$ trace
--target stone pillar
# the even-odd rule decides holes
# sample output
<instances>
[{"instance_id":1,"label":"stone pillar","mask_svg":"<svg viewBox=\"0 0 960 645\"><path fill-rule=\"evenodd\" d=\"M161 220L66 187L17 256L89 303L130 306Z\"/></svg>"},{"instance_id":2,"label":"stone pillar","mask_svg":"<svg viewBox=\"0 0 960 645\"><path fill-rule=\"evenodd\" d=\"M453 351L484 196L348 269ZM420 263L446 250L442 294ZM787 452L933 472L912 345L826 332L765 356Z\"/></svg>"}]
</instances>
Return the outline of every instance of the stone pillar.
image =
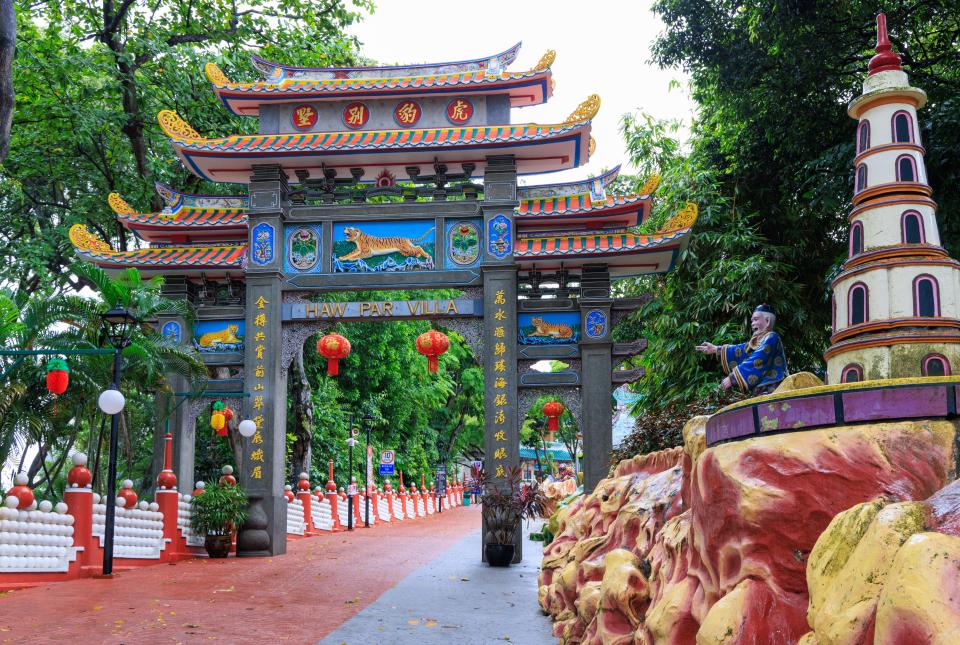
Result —
<instances>
[{"instance_id":1,"label":"stone pillar","mask_svg":"<svg viewBox=\"0 0 960 645\"><path fill-rule=\"evenodd\" d=\"M244 391L250 393L243 415L256 423L258 429L252 438L243 440L242 462L238 464L241 483L250 496L249 515L237 538L237 557L278 555L286 552L286 500L283 494L285 471L286 396L286 372L281 363L281 290L283 251L283 205L287 203L288 186L285 174L278 166L256 166L250 183L249 240L246 274L246 293Z\"/></svg>"},{"instance_id":2,"label":"stone pillar","mask_svg":"<svg viewBox=\"0 0 960 645\"><path fill-rule=\"evenodd\" d=\"M484 297L483 359L485 384L485 469L495 483L503 483L506 470L519 464L519 441L517 351L517 271L513 256L515 232L513 214L517 205L515 161L512 156L488 157L484 180L484 200L482 204L484 220L484 249L482 266ZM515 562L522 560L521 535L519 529L515 536ZM481 552L492 537L484 525ZM451 473L452 479L448 489L453 492L457 477Z\"/></svg>"},{"instance_id":3,"label":"stone pillar","mask_svg":"<svg viewBox=\"0 0 960 645\"><path fill-rule=\"evenodd\" d=\"M186 392L189 387L189 383L186 378L175 374L167 374L165 378L169 391L158 392L155 398L154 465L162 465L164 437L168 431L174 435L174 456L173 467L181 487L185 490L192 490L194 482L195 444L195 421L186 413L190 402L173 395L178 392ZM190 345L192 337L192 329L181 316L160 314L158 318L157 326L159 332L172 340L177 340L182 347ZM163 293L168 298L186 298L186 293L179 290L171 291L165 283ZM161 468L155 468L154 472L159 473ZM178 282L170 286L178 286Z\"/></svg>"},{"instance_id":4,"label":"stone pillar","mask_svg":"<svg viewBox=\"0 0 960 645\"><path fill-rule=\"evenodd\" d=\"M583 451L584 492L591 493L601 479L605 478L609 470L609 460L612 449L612 382L611 299L598 297L582 297L579 301L581 316L581 380ZM598 282L603 282L603 271L599 271Z\"/></svg>"}]
</instances>

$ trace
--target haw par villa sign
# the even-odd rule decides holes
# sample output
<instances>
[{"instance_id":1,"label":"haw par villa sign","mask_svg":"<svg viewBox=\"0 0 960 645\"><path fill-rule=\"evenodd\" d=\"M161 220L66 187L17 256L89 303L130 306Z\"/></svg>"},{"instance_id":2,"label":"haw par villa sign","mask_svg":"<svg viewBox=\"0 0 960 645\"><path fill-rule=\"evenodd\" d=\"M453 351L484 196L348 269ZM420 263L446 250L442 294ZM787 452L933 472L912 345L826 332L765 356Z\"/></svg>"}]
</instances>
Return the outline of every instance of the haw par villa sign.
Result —
<instances>
[{"instance_id":1,"label":"haw par villa sign","mask_svg":"<svg viewBox=\"0 0 960 645\"><path fill-rule=\"evenodd\" d=\"M286 321L314 319L344 321L375 318L404 319L482 316L482 299L441 299L436 300L368 301L317 303L287 303L282 306L282 320Z\"/></svg>"}]
</instances>

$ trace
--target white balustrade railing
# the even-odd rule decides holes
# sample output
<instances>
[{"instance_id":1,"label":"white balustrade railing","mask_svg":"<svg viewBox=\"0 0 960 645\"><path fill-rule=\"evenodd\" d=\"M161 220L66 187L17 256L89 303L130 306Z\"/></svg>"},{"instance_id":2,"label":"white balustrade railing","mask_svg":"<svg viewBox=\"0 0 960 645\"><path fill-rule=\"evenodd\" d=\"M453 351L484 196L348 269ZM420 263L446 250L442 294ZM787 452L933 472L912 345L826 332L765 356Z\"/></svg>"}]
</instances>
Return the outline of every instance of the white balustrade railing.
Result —
<instances>
[{"instance_id":1,"label":"white balustrade railing","mask_svg":"<svg viewBox=\"0 0 960 645\"><path fill-rule=\"evenodd\" d=\"M380 496L378 499L378 514L381 520L385 522L390 522L392 518L391 515L387 498L384 496Z\"/></svg>"},{"instance_id":2,"label":"white balustrade railing","mask_svg":"<svg viewBox=\"0 0 960 645\"><path fill-rule=\"evenodd\" d=\"M204 546L204 536L199 535L194 532L191 525L191 495L186 495L178 494L178 510L177 525L180 532L188 546L200 547Z\"/></svg>"},{"instance_id":3,"label":"white balustrade railing","mask_svg":"<svg viewBox=\"0 0 960 645\"><path fill-rule=\"evenodd\" d=\"M287 534L300 535L304 535L305 531L305 523L303 502L295 497L293 501L288 501L287 508Z\"/></svg>"},{"instance_id":4,"label":"white balustrade railing","mask_svg":"<svg viewBox=\"0 0 960 645\"><path fill-rule=\"evenodd\" d=\"M359 502L360 509L359 518L359 522L364 522L365 515L369 514L369 525L375 525L377 519L376 514L377 510L374 506L373 500L371 499L368 508L364 496L361 496Z\"/></svg>"},{"instance_id":5,"label":"white balustrade railing","mask_svg":"<svg viewBox=\"0 0 960 645\"><path fill-rule=\"evenodd\" d=\"M76 550L73 546L74 518L67 513L67 504L58 503L55 512L51 512L53 506L48 500L40 503L38 510L20 510L0 506L0 572L8 573L23 572L67 572L70 562L76 559Z\"/></svg>"},{"instance_id":6,"label":"white balustrade railing","mask_svg":"<svg viewBox=\"0 0 960 645\"><path fill-rule=\"evenodd\" d=\"M405 519L404 506L399 496L395 496L393 500L393 515L395 519L401 520Z\"/></svg>"},{"instance_id":7,"label":"white balustrade railing","mask_svg":"<svg viewBox=\"0 0 960 645\"><path fill-rule=\"evenodd\" d=\"M315 496L311 501L311 514L314 525L318 530L333 531L333 526L332 509L329 500L325 498L320 501Z\"/></svg>"},{"instance_id":8,"label":"white balustrade railing","mask_svg":"<svg viewBox=\"0 0 960 645\"><path fill-rule=\"evenodd\" d=\"M163 537L163 514L159 512L159 504L141 501L137 507L128 509L123 507L116 507L114 527L114 558L159 559L165 547L165 541ZM94 503L92 534L99 538L100 546L104 547L105 534L106 504ZM93 501L99 502L96 494Z\"/></svg>"},{"instance_id":9,"label":"white balustrade railing","mask_svg":"<svg viewBox=\"0 0 960 645\"><path fill-rule=\"evenodd\" d=\"M418 517L426 517L426 511L423 498L421 496L417 495L415 499L416 505L416 512Z\"/></svg>"}]
</instances>

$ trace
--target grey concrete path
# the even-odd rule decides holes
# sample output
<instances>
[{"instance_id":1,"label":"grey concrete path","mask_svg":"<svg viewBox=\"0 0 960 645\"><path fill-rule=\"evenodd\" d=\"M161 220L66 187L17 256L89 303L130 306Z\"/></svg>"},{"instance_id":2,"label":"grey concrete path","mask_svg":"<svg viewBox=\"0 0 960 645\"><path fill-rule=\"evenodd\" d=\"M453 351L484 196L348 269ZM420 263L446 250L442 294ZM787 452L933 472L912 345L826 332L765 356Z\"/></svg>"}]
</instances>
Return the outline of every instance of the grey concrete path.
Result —
<instances>
[{"instance_id":1,"label":"grey concrete path","mask_svg":"<svg viewBox=\"0 0 960 645\"><path fill-rule=\"evenodd\" d=\"M317 645L479 645L510 643L521 645L554 645L558 640L551 635L551 621L541 614L537 602L537 579L542 550L540 544L526 539L528 532L538 527L539 523L533 523L525 531L524 562L505 569L489 567L479 561L480 530L475 531L425 566L412 573L324 639Z\"/></svg>"}]
</instances>

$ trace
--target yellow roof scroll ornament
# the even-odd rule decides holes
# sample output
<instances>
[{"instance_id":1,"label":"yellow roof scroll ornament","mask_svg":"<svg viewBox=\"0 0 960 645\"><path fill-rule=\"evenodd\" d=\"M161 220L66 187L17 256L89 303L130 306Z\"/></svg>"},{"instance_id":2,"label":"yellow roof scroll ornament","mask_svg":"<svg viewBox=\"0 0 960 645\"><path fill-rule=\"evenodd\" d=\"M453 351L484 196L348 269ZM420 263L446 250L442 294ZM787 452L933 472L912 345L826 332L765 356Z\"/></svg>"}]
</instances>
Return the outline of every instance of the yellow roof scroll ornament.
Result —
<instances>
[{"instance_id":1,"label":"yellow roof scroll ornament","mask_svg":"<svg viewBox=\"0 0 960 645\"><path fill-rule=\"evenodd\" d=\"M638 192L639 195L646 196L652 195L658 188L662 177L657 173L653 173Z\"/></svg>"},{"instance_id":2,"label":"yellow roof scroll ornament","mask_svg":"<svg viewBox=\"0 0 960 645\"><path fill-rule=\"evenodd\" d=\"M174 111L170 110L163 110L158 113L157 119L161 127L170 138L182 141L188 141L192 140L199 141L204 138Z\"/></svg>"},{"instance_id":3,"label":"yellow roof scroll ornament","mask_svg":"<svg viewBox=\"0 0 960 645\"><path fill-rule=\"evenodd\" d=\"M588 157L592 157L596 149L596 141L592 135L589 138Z\"/></svg>"},{"instance_id":4,"label":"yellow roof scroll ornament","mask_svg":"<svg viewBox=\"0 0 960 645\"><path fill-rule=\"evenodd\" d=\"M108 203L114 212L119 215L135 215L139 213L131 206L116 192L111 192L108 197Z\"/></svg>"},{"instance_id":5,"label":"yellow roof scroll ornament","mask_svg":"<svg viewBox=\"0 0 960 645\"><path fill-rule=\"evenodd\" d=\"M209 81L216 86L223 86L232 85L232 82L214 62L208 62L204 68L205 73Z\"/></svg>"},{"instance_id":6,"label":"yellow roof scroll ornament","mask_svg":"<svg viewBox=\"0 0 960 645\"><path fill-rule=\"evenodd\" d=\"M69 229L68 236L72 244L80 251L105 252L109 252L113 251L112 247L107 243L102 240L95 234L88 231L84 224L75 224Z\"/></svg>"},{"instance_id":7,"label":"yellow roof scroll ornament","mask_svg":"<svg viewBox=\"0 0 960 645\"><path fill-rule=\"evenodd\" d=\"M686 206L665 222L658 232L663 232L679 230L690 228L696 222L698 215L698 207L695 203L687 202Z\"/></svg>"},{"instance_id":8,"label":"yellow roof scroll ornament","mask_svg":"<svg viewBox=\"0 0 960 645\"><path fill-rule=\"evenodd\" d=\"M533 71L544 71L550 68L555 60L556 56L555 50L550 49L543 55L537 64L533 69Z\"/></svg>"},{"instance_id":9,"label":"yellow roof scroll ornament","mask_svg":"<svg viewBox=\"0 0 960 645\"><path fill-rule=\"evenodd\" d=\"M599 111L601 100L598 94L592 94L574 110L563 123L564 125L578 123L587 122L594 118Z\"/></svg>"}]
</instances>

